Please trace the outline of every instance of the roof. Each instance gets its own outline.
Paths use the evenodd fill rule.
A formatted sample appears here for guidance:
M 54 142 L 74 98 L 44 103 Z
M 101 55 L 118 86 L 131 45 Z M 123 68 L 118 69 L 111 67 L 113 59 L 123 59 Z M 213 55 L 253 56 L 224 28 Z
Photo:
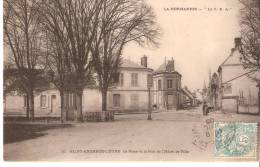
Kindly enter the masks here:
M 242 64 L 240 60 L 240 56 L 239 56 L 240 54 L 238 50 L 239 49 L 233 48 L 232 47 L 230 55 L 221 63 L 220 67 L 227 66 L 241 66 Z M 220 70 L 219 68 L 218 70 Z
M 166 69 L 167 65 L 165 61 L 164 63 L 159 66 L 159 68 L 157 68 L 154 72 L 154 74 L 167 73 L 176 73 L 181 76 L 182 76 L 179 72 L 175 70 L 170 72 L 166 70 L 167 68 Z
M 156 69 L 155 72 L 162 72 L 166 71 L 166 63 L 164 63 L 160 65 L 159 68 Z
M 119 67 L 123 68 L 127 68 L 138 69 L 151 70 L 152 72 L 152 69 L 145 67 L 134 62 L 128 59 L 123 59 L 122 62 L 121 66 Z

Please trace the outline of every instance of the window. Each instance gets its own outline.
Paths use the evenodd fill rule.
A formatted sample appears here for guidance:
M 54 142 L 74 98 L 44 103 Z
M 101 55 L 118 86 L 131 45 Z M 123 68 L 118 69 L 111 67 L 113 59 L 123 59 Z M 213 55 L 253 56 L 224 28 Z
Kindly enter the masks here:
M 47 96 L 45 95 L 41 95 L 40 98 L 40 106 L 43 107 L 47 107 Z
M 139 96 L 136 94 L 132 94 L 130 98 L 132 99 L 130 99 L 131 101 L 131 106 L 134 107 L 138 107 Z
M 119 82 L 119 78 L 120 76 L 119 75 L 121 74 L 117 73 L 113 73 L 112 76 L 112 83 L 114 84 L 118 84 Z
M 132 73 L 131 76 L 131 86 L 135 87 L 138 86 L 138 74 L 136 73 Z
M 122 73 L 120 73 L 120 86 L 123 86 L 124 84 L 124 74 Z
M 172 81 L 173 80 L 169 79 L 167 81 L 167 88 L 172 88 L 173 84 L 172 86 Z
M 120 94 L 113 94 L 113 106 L 116 107 L 120 107 Z
M 73 93 L 69 93 L 69 97 L 68 95 L 69 101 L 69 106 L 67 107 L 71 107 L 74 108 L 74 106 L 76 110 L 76 95 Z
M 163 89 L 161 87 L 161 80 L 158 80 L 158 90 L 159 90 Z

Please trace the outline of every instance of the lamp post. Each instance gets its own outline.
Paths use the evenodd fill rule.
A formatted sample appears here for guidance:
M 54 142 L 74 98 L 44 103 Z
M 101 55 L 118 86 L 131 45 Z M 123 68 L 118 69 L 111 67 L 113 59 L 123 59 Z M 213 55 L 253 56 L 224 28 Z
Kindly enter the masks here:
M 153 83 L 152 79 L 152 75 L 151 74 L 148 74 L 147 78 L 148 77 L 147 81 L 148 93 L 148 116 L 147 120 L 152 120 L 151 113 L 152 112 L 151 109 L 151 87 L 153 86 L 152 83 Z

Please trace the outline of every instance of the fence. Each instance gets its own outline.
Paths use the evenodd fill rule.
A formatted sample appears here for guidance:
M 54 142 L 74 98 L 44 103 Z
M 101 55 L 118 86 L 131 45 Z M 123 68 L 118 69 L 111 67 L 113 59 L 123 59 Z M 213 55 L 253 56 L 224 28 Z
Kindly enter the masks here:
M 102 112 L 85 112 L 83 115 L 83 120 L 89 122 L 94 122 L 109 121 L 113 121 L 114 119 L 114 112 L 112 111 L 104 111 Z

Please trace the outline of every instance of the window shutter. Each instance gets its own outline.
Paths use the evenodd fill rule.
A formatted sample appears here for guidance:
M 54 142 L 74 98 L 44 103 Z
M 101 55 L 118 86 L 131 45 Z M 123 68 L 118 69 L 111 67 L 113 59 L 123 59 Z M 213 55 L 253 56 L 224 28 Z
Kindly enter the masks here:
M 47 96 L 46 104 L 47 102 L 46 106 L 49 107 L 50 101 L 50 96 L 49 95 L 45 95 Z

